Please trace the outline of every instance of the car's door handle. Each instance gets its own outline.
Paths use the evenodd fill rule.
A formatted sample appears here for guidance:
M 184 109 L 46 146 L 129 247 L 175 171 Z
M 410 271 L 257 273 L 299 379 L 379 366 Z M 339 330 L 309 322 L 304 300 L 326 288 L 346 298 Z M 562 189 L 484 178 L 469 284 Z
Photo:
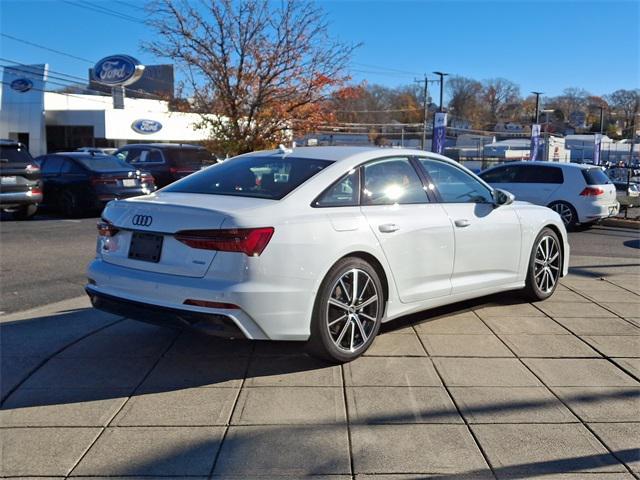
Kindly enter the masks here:
M 458 227 L 462 228 L 466 227 L 470 225 L 470 222 L 466 219 L 459 219 L 454 221 L 455 226 Z
M 399 225 L 388 223 L 390 224 L 382 224 L 378 227 L 380 232 L 385 233 L 389 233 L 394 232 L 400 229 Z

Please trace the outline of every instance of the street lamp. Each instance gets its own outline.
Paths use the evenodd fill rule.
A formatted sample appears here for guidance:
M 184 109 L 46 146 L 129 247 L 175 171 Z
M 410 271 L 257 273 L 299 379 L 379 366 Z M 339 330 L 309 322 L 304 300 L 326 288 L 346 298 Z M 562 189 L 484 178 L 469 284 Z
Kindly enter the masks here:
M 444 81 L 444 77 L 450 75 L 447 73 L 442 72 L 434 71 L 436 72 L 432 72 L 440 77 L 440 104 L 439 111 L 442 112 L 444 111 L 443 106 L 443 93 Z
M 530 92 L 532 93 L 536 96 L 535 115 L 535 124 L 538 124 L 539 122 L 539 97 L 545 92 L 541 92 L 534 91 Z

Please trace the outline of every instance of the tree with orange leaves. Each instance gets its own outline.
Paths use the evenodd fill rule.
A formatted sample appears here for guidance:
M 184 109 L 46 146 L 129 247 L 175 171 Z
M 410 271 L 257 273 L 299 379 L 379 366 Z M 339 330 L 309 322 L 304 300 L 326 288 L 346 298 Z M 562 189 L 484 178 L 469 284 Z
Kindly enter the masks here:
M 324 12 L 311 2 L 284 0 L 277 3 L 266 0 L 210 0 L 195 4 L 187 0 L 157 0 L 150 5 L 151 21 L 158 34 L 157 38 L 144 46 L 158 56 L 172 59 L 183 69 L 186 79 L 185 90 L 193 110 L 201 114 L 200 126 L 211 130 L 211 144 L 218 153 L 238 154 L 290 142 L 292 130 L 297 134 L 311 130 L 318 124 L 332 119 L 326 100 L 333 91 L 343 86 L 348 79 L 345 70 L 355 46 L 345 44 L 330 38 Z

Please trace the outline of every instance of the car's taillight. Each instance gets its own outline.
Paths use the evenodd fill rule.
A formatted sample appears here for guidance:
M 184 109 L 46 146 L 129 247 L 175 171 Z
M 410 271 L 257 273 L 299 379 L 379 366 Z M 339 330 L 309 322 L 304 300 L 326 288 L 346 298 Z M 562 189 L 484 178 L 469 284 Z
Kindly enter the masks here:
M 30 190 L 31 194 L 34 195 L 41 195 L 42 193 L 42 192 L 41 188 L 37 187 L 32 187 Z
M 35 173 L 41 172 L 40 171 L 39 165 L 29 164 L 25 167 L 26 173 L 30 174 Z
M 244 253 L 248 256 L 259 256 L 263 251 L 269 242 L 274 232 L 274 227 L 261 227 L 263 228 L 240 229 L 200 230 L 180 231 L 175 234 L 175 238 L 179 241 L 193 248 L 200 249 L 230 252 L 240 252 Z
M 579 194 L 582 196 L 597 196 L 602 195 L 606 192 L 601 188 L 597 187 L 585 187 L 581 193 Z
M 110 222 L 102 220 L 97 223 L 97 227 L 99 236 L 108 237 L 113 237 L 119 230 L 110 223 Z

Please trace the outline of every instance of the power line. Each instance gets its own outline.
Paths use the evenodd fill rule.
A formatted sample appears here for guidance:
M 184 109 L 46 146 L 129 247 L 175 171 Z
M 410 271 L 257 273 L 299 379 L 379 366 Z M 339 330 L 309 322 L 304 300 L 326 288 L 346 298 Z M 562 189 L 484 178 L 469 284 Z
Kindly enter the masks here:
M 137 5 L 135 5 L 131 3 L 119 0 L 114 0 L 114 2 L 128 7 L 135 10 L 142 11 L 146 12 L 147 11 L 145 7 L 141 7 Z
M 90 63 L 95 65 L 95 61 L 67 53 L 38 44 L 22 39 L 9 35 L 5 33 L 0 33 L 0 35 L 6 38 L 25 44 L 48 51 L 71 58 L 81 61 Z
M 138 23 L 146 25 L 146 22 L 138 18 L 132 17 L 128 15 L 119 13 L 112 10 L 106 9 L 103 7 L 99 7 L 96 5 L 76 3 L 69 0 L 62 0 L 63 2 L 76 7 L 81 8 L 105 15 L 107 15 L 134 23 Z

